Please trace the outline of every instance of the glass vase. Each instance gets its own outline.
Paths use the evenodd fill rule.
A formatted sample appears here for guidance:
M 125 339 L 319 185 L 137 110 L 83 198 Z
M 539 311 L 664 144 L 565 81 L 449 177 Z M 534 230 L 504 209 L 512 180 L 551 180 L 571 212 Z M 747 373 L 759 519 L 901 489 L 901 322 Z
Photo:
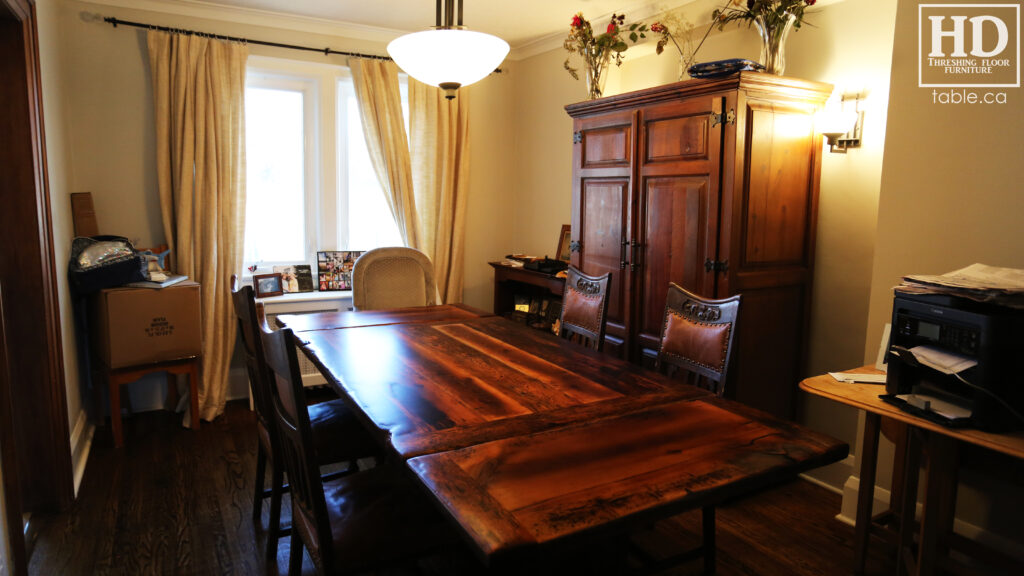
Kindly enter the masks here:
M 588 99 L 592 100 L 603 97 L 605 84 L 607 80 L 607 72 L 611 59 L 611 50 L 606 49 L 588 54 L 585 60 L 585 80 L 588 93 Z
M 796 16 L 787 12 L 780 18 L 774 15 L 759 16 L 754 19 L 754 23 L 760 35 L 762 42 L 760 57 L 760 63 L 765 66 L 765 72 L 777 75 L 783 75 L 785 68 L 785 44 L 789 33 L 796 21 Z

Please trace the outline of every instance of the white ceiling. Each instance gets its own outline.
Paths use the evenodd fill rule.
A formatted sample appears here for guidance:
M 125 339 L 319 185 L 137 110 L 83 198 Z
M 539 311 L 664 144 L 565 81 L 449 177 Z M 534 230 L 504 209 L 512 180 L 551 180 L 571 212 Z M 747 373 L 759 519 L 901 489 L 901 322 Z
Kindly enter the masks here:
M 297 18 L 359 30 L 364 37 L 387 38 L 433 26 L 435 22 L 436 0 L 363 0 L 358 2 L 350 0 L 130 0 L 85 0 L 95 3 L 199 15 L 211 15 L 215 12 L 230 12 L 245 20 L 279 17 L 291 20 Z M 467 28 L 496 35 L 509 42 L 514 50 L 529 51 L 529 45 L 566 34 L 572 16 L 580 11 L 597 26 L 612 12 L 627 14 L 627 20 L 641 20 L 671 8 L 687 4 L 696 0 L 464 0 L 464 24 Z

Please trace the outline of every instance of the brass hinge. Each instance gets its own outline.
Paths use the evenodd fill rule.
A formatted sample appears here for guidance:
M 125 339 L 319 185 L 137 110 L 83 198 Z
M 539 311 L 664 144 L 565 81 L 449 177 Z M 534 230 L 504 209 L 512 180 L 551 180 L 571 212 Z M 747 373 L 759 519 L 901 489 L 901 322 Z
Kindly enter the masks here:
M 735 124 L 736 118 L 735 109 L 731 109 L 725 114 L 715 113 L 711 113 L 712 122 L 711 126 L 714 127 L 720 124 Z
M 728 272 L 728 260 L 723 261 L 711 260 L 710 258 L 706 258 L 704 265 L 706 272 Z
M 582 131 L 577 131 L 573 133 L 573 143 L 576 144 L 581 143 L 583 139 L 583 135 Z

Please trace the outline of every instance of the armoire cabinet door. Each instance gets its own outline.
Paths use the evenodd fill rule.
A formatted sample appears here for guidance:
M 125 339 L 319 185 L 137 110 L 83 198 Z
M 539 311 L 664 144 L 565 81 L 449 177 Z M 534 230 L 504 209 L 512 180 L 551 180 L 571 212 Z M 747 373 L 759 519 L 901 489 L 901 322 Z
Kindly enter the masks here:
M 628 233 L 629 196 L 631 184 L 631 165 L 634 153 L 634 127 L 633 114 L 628 112 L 603 115 L 597 118 L 586 118 L 575 121 L 574 144 L 574 166 L 572 228 L 572 241 L 578 243 L 571 257 L 572 264 L 586 274 L 595 275 L 612 274 L 609 295 L 604 352 L 625 358 L 628 347 L 627 327 L 629 292 L 628 272 L 626 266 Z
M 635 231 L 632 239 L 633 257 L 630 264 L 635 276 L 636 305 L 632 321 L 636 335 L 631 356 L 638 361 L 653 360 L 657 354 L 668 286 L 671 281 L 697 294 L 713 297 L 715 292 L 715 274 L 705 270 L 704 261 L 716 259 L 717 218 L 722 125 L 714 125 L 712 114 L 720 112 L 723 97 L 712 95 L 648 106 L 641 110 L 639 137 L 639 177 Z

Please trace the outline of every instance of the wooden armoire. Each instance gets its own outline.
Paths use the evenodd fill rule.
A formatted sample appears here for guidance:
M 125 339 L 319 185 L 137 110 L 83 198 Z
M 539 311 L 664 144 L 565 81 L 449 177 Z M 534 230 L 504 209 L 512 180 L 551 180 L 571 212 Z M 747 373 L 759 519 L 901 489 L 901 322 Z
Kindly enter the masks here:
M 810 302 L 822 140 L 815 130 L 814 116 L 831 94 L 831 85 L 753 72 L 743 72 L 722 78 L 691 80 L 566 106 L 573 123 L 572 264 L 591 276 L 612 272 L 604 351 L 650 365 L 658 353 L 668 284 L 672 281 L 699 295 L 716 298 L 743 294 L 726 396 L 784 417 L 793 417 L 797 385 L 803 373 Z

